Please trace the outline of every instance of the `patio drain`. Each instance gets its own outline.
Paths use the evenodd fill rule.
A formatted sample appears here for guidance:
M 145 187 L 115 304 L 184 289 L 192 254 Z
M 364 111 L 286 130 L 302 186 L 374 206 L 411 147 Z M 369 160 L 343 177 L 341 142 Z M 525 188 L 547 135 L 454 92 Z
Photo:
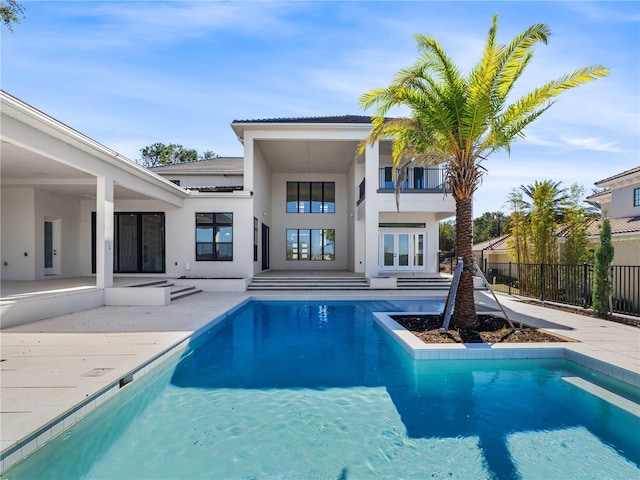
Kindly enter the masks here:
M 113 368 L 95 368 L 82 375 L 84 377 L 98 377 L 102 376 L 111 371 L 115 369 Z

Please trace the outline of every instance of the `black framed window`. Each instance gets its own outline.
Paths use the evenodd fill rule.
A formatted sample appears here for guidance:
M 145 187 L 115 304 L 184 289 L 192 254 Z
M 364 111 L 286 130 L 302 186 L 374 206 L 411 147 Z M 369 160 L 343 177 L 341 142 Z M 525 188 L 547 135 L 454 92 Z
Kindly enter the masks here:
M 633 205 L 636 206 L 640 206 L 640 188 L 636 188 L 635 190 L 634 188 L 634 201 Z
M 335 213 L 335 182 L 287 182 L 286 193 L 287 197 L 286 202 L 286 213 Z
M 286 229 L 286 260 L 335 261 L 335 229 Z
M 196 213 L 196 261 L 233 261 L 233 213 Z

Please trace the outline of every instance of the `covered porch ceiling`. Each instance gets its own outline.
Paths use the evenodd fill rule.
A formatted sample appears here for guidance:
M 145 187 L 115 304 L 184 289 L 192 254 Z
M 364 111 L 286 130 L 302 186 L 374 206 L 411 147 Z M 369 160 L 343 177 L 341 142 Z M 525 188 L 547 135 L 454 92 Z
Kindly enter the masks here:
M 303 173 L 347 173 L 356 157 L 358 141 L 352 140 L 310 140 L 288 139 L 261 139 L 255 141 L 255 146 L 260 152 L 265 162 L 272 173 L 292 173 L 296 174 Z M 380 142 L 380 155 L 390 155 L 391 151 L 390 142 Z
M 96 176 L 90 174 L 40 154 L 10 143 L 3 141 L 0 147 L 1 151 L 0 175 L 2 187 L 15 186 L 36 188 L 53 193 L 86 198 L 96 198 Z M 114 186 L 114 197 L 118 199 L 133 200 L 148 199 L 149 197 L 135 190 L 126 187 L 116 182 Z

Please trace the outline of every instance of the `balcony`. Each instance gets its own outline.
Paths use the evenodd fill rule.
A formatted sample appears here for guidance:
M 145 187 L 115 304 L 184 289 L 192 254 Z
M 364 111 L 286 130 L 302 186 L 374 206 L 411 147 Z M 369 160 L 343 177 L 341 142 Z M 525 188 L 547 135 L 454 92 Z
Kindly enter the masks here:
M 407 178 L 402 183 L 400 190 L 407 193 L 437 193 L 450 192 L 450 188 L 445 183 L 445 169 L 433 168 L 414 167 L 407 170 Z M 378 189 L 378 193 L 395 193 L 395 184 L 393 180 L 392 167 L 383 167 L 379 169 Z M 363 179 L 358 188 L 358 197 L 357 206 L 365 199 L 365 179 Z M 396 179 L 399 175 L 399 169 L 396 169 Z
M 401 192 L 432 193 L 441 193 L 450 190 L 445 184 L 445 170 L 440 168 L 432 168 L 414 167 L 407 169 L 407 176 L 400 186 Z M 393 180 L 393 174 L 392 167 L 383 167 L 379 169 L 378 192 L 382 193 L 395 191 L 396 186 Z M 396 168 L 396 180 L 399 176 L 400 169 Z

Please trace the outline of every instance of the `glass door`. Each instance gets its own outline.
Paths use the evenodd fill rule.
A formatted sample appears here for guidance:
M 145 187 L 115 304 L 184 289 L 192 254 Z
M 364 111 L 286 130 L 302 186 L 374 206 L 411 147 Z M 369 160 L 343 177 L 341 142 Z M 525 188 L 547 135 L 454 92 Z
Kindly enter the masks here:
M 395 265 L 395 234 L 390 233 L 386 233 L 382 235 L 382 258 L 381 265 L 382 269 L 389 270 L 394 269 Z
M 44 224 L 44 272 L 45 276 L 54 275 L 58 275 L 60 266 L 59 263 L 59 251 L 58 253 L 60 242 L 60 219 L 45 219 Z
M 390 232 L 388 233 L 382 233 L 380 237 L 380 270 L 387 271 L 420 271 L 424 270 L 424 233 L 410 233 Z

